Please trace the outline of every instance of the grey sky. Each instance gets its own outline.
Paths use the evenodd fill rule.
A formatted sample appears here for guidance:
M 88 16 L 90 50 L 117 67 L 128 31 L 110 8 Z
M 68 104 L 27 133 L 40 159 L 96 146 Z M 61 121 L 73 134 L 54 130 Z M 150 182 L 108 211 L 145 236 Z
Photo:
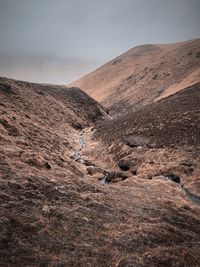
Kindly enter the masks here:
M 35 81 L 52 82 L 67 82 L 71 81 L 131 48 L 137 45 L 145 43 L 162 43 L 175 42 L 200 37 L 200 0 L 55 0 L 0 0 L 0 75 L 10 74 L 10 76 L 21 79 L 27 79 L 35 76 L 31 79 Z M 23 78 L 23 69 L 28 61 L 35 59 L 35 64 L 32 68 L 30 63 L 30 75 L 26 76 L 26 71 Z M 62 72 L 61 77 L 52 79 L 54 63 L 56 69 Z M 13 68 L 13 64 L 19 66 L 22 70 L 21 74 L 16 74 L 17 67 Z M 45 66 L 42 71 L 37 69 L 38 64 L 42 64 Z M 49 65 L 52 65 L 51 72 L 48 74 L 49 70 Z M 63 68 L 66 68 L 66 75 Z M 2 62 L 4 62 L 6 69 L 4 67 Z

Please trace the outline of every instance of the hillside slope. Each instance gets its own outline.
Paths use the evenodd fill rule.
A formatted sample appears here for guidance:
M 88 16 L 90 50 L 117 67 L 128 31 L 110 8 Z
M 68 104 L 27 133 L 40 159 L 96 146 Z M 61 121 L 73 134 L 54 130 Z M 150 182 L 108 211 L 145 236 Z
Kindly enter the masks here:
M 144 267 L 192 266 L 198 267 L 200 260 L 200 211 L 199 206 L 189 199 L 186 194 L 178 184 L 160 179 L 153 179 L 155 172 L 162 169 L 164 162 L 169 170 L 174 171 L 175 166 L 170 165 L 174 157 L 186 161 L 186 166 L 182 166 L 180 173 L 182 182 L 194 193 L 199 194 L 198 183 L 194 178 L 198 169 L 192 160 L 195 155 L 186 151 L 172 151 L 152 149 L 148 158 L 143 153 L 145 148 L 137 147 L 130 151 L 122 150 L 120 135 L 123 128 L 129 133 L 129 127 L 122 124 L 122 120 L 116 121 L 120 128 L 106 114 L 102 107 L 79 89 L 72 89 L 64 87 L 28 83 L 0 78 L 0 85 L 0 203 L 0 245 L 1 265 L 5 267 L 10 266 L 52 266 L 125 267 L 129 266 Z M 130 156 L 129 160 L 133 162 L 138 159 L 138 164 L 145 163 L 137 170 L 127 175 L 127 171 L 120 171 L 117 166 L 109 165 L 109 160 L 113 158 L 117 164 L 119 159 L 124 159 L 125 155 Z M 102 180 L 108 171 L 111 179 L 116 171 L 124 179 L 103 183 L 96 178 L 94 171 L 99 171 Z M 84 163 L 75 160 L 74 151 L 80 151 L 79 145 L 83 151 Z M 153 158 L 155 162 L 153 171 L 147 167 L 145 176 L 143 167 Z M 194 90 L 197 105 L 194 110 L 198 112 L 198 91 Z M 91 140 L 97 126 L 97 135 Z M 186 111 L 190 111 L 189 106 L 184 105 Z M 131 117 L 126 121 L 132 125 Z M 186 156 L 192 161 L 190 166 Z M 107 172 L 102 172 L 101 165 Z M 142 131 L 144 125 L 138 128 Z M 92 161 L 95 155 L 97 161 Z M 109 156 L 104 157 L 105 153 Z
M 109 62 L 95 71 L 89 74 L 72 84 L 78 86 L 84 90 L 90 95 L 110 109 L 112 115 L 125 112 L 131 108 L 135 110 L 147 104 L 149 104 L 159 98 L 164 97 L 184 88 L 200 81 L 200 39 L 197 39 L 175 44 L 163 45 L 141 45 L 130 50 L 126 53 Z
M 99 123 L 94 135 L 97 140 L 101 140 L 108 147 L 110 147 L 110 152 L 117 162 L 121 160 L 127 161 L 134 166 L 135 175 L 141 178 L 145 178 L 150 179 L 155 176 L 161 175 L 166 172 L 175 174 L 180 176 L 182 185 L 189 186 L 195 194 L 200 197 L 200 160 L 199 156 L 200 146 L 200 82 L 183 90 L 173 95 L 163 99 L 155 103 L 146 106 L 134 112 L 130 112 L 125 115 L 115 119 L 108 119 Z M 181 164 L 182 161 L 186 163 Z M 186 165 L 189 169 L 187 171 Z

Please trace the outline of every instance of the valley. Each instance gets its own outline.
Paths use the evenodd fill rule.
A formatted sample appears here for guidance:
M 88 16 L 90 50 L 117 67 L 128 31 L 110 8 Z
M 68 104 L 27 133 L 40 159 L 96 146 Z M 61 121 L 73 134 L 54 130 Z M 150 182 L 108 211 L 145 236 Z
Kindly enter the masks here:
M 30 83 L 6 78 L 0 78 L 0 171 L 1 178 L 0 191 L 0 266 L 46 266 L 59 267 L 63 266 L 114 267 L 167 267 L 171 266 L 186 267 L 198 267 L 200 260 L 200 92 L 199 70 L 200 66 L 200 46 L 199 39 L 176 44 L 164 45 L 147 45 L 136 47 L 68 86 Z

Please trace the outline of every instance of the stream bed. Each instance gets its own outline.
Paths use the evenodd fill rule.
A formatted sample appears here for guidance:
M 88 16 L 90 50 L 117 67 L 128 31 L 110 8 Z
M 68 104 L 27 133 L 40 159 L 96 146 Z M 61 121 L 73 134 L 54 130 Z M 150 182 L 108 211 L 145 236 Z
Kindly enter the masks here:
M 82 158 L 82 153 L 81 153 L 83 149 L 86 145 L 85 137 L 85 133 L 83 129 L 80 133 L 78 141 L 79 146 L 78 149 L 76 149 L 73 156 L 74 160 L 80 163 L 81 164 L 85 164 L 86 161 Z M 169 178 L 171 177 L 164 177 L 168 180 L 170 180 L 179 184 L 186 196 L 193 204 L 200 206 L 200 197 L 193 194 L 187 189 L 182 185 L 181 186 L 180 181 L 176 181 L 172 179 Z M 107 176 L 104 176 L 100 181 L 101 184 L 107 184 L 106 180 Z
M 83 164 L 85 163 L 85 161 L 82 157 L 81 153 L 84 147 L 85 147 L 86 141 L 85 143 L 84 131 L 81 131 L 80 134 L 78 142 L 79 146 L 80 147 L 76 150 L 75 151 L 73 158 L 76 159 L 74 160 L 80 163 Z

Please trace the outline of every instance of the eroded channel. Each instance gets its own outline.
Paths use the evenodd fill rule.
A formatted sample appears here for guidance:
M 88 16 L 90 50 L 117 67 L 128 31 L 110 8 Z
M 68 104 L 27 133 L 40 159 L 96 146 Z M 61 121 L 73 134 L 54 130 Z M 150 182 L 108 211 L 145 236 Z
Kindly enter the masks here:
M 79 135 L 79 137 L 78 142 L 79 146 L 77 150 L 75 150 L 74 155 L 73 157 L 75 161 L 79 162 L 80 164 L 84 164 L 86 165 L 86 161 L 82 156 L 82 151 L 86 145 L 85 131 L 83 130 L 82 130 Z M 182 185 L 180 183 L 180 179 L 175 180 L 170 177 L 166 176 L 166 180 L 171 180 L 172 182 L 176 182 L 181 187 L 187 198 L 188 199 L 194 204 L 199 206 L 200 208 L 200 197 L 195 195 L 192 193 Z M 100 181 L 101 184 L 108 184 L 107 177 L 108 179 L 111 172 L 107 171 L 107 174 L 104 175 Z M 88 166 L 91 168 L 95 168 L 94 165 L 87 165 Z M 173 178 L 178 178 L 174 176 Z

